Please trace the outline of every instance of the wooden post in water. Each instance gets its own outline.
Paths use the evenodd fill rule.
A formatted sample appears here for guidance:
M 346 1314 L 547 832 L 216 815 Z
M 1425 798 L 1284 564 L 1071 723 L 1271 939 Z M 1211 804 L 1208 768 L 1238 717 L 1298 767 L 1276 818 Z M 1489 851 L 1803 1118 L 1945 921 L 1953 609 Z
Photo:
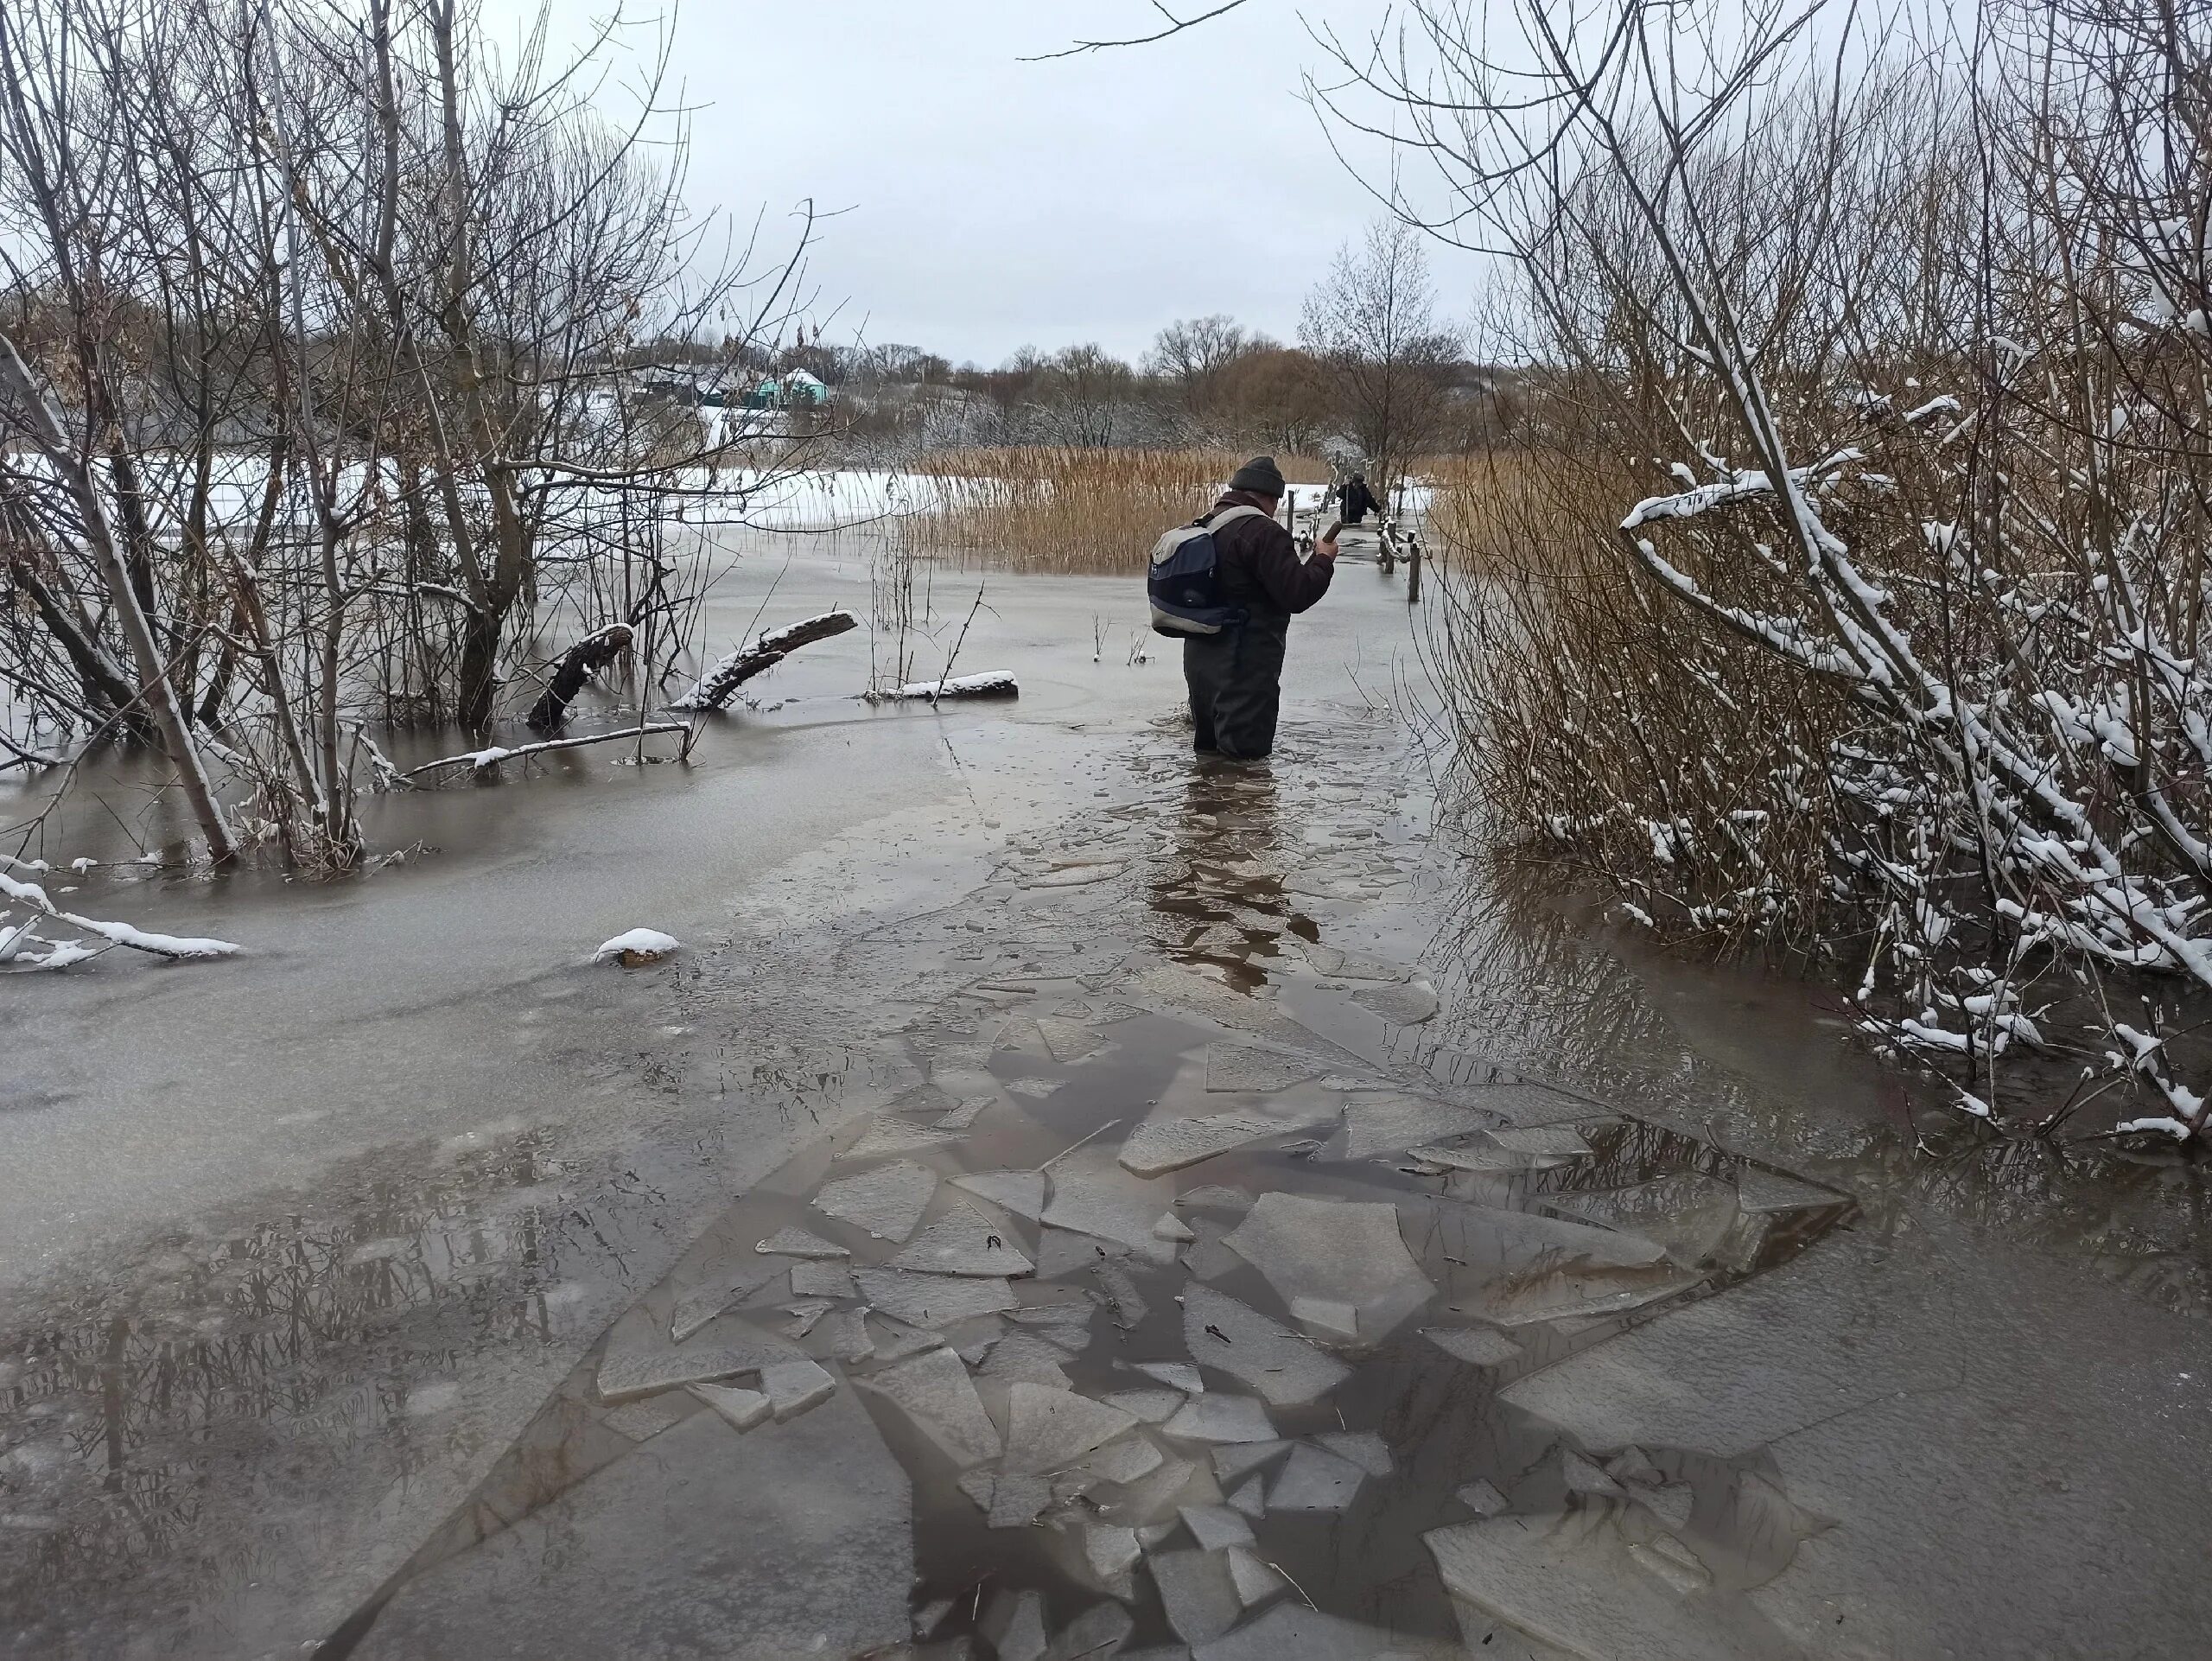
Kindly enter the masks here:
M 1286 487 L 1284 525 L 1295 535 L 1296 493 L 1294 487 Z
M 1409 606 L 1418 604 L 1420 600 L 1422 559 L 1422 548 L 1417 533 L 1410 531 L 1407 534 L 1408 555 L 1408 573 L 1407 596 Z

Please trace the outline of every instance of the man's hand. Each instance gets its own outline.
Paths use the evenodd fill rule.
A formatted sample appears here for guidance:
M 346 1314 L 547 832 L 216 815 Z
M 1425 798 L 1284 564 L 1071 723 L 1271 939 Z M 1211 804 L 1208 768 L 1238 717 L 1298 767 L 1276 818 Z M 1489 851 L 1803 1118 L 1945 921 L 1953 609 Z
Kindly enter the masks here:
M 1332 538 L 1315 543 L 1313 552 L 1315 557 L 1333 561 L 1338 554 L 1338 542 Z

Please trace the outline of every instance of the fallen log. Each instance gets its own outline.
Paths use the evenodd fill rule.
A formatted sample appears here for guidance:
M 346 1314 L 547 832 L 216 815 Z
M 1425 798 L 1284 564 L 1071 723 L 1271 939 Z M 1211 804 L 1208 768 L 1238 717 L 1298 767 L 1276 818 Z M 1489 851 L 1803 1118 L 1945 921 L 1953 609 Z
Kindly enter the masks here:
M 569 705 L 593 678 L 632 642 L 633 632 L 629 624 L 617 623 L 601 628 L 575 643 L 563 658 L 545 689 L 526 715 L 526 725 L 534 731 L 553 731 L 563 724 Z
M 1011 671 L 995 671 L 928 681 L 910 683 L 896 688 L 876 690 L 862 695 L 867 701 L 926 701 L 933 703 L 950 698 L 1014 698 L 1019 697 L 1018 681 Z
M 422 764 L 396 775 L 400 779 L 410 780 L 425 773 L 448 767 L 467 767 L 479 775 L 506 760 L 603 742 L 635 739 L 656 734 L 689 734 L 692 729 L 685 722 L 655 722 L 584 736 L 548 741 L 511 748 L 492 747 L 479 751 L 461 753 Z
M 694 686 L 669 705 L 671 710 L 687 714 L 720 710 L 742 684 L 774 666 L 798 647 L 857 628 L 860 620 L 849 611 L 839 610 L 807 619 L 763 636 L 751 645 L 723 657 L 702 675 Z

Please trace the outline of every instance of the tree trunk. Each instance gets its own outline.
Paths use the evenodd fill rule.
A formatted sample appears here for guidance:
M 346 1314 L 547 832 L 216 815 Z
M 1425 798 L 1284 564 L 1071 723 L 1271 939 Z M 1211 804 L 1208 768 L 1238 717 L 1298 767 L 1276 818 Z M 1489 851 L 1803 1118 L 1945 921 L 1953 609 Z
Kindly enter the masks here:
M 15 405 L 30 436 L 69 487 L 82 519 L 84 534 L 100 568 L 111 605 L 131 649 L 142 684 L 142 694 L 167 752 L 179 773 L 181 786 L 216 863 L 229 862 L 238 853 L 233 836 L 215 795 L 124 563 L 87 464 L 68 442 L 55 414 L 32 379 L 11 339 L 0 334 L 0 398 Z
M 471 608 L 463 613 L 456 713 L 458 722 L 471 732 L 482 732 L 491 722 L 497 688 L 496 669 L 502 630 L 499 618 L 486 611 Z

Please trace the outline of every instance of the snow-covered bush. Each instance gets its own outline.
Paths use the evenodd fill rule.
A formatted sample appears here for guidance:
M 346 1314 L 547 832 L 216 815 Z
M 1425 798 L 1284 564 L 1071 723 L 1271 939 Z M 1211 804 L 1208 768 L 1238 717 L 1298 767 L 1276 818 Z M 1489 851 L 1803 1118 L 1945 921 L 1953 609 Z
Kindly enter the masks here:
M 1969 1112 L 2005 1115 L 2005 1057 L 2040 1050 L 2082 1076 L 2063 1113 L 2100 1096 L 2133 1128 L 2207 1136 L 2204 1054 L 2186 1035 L 2212 996 L 2207 548 L 2212 500 L 2212 295 L 2206 262 L 2212 166 L 2199 139 L 2212 67 L 2212 16 L 2116 0 L 2031 12 L 1985 5 L 1956 48 L 1885 52 L 1783 11 L 1617 1 L 1567 13 L 1527 0 L 1518 9 L 1534 80 L 1467 52 L 1468 8 L 1417 4 L 1437 57 L 1366 81 L 1401 104 L 1455 199 L 1447 232 L 1505 249 L 1524 352 L 1549 367 L 1548 411 L 1529 450 L 1461 515 L 1479 529 L 1459 559 L 1452 651 L 1470 780 L 1556 855 L 1602 874 L 1654 926 L 1782 941 L 1837 957 L 1884 1042 L 1946 1067 Z

